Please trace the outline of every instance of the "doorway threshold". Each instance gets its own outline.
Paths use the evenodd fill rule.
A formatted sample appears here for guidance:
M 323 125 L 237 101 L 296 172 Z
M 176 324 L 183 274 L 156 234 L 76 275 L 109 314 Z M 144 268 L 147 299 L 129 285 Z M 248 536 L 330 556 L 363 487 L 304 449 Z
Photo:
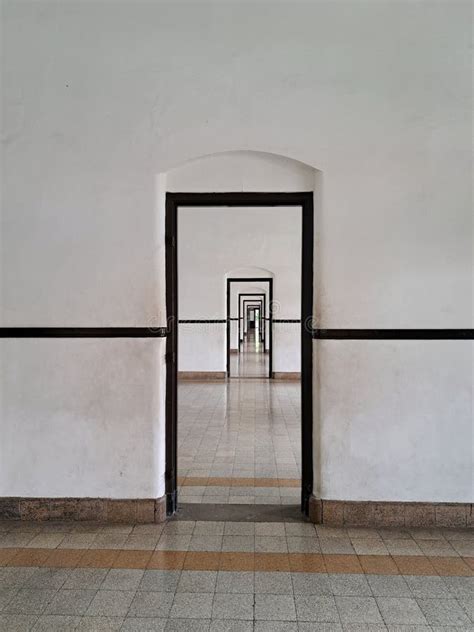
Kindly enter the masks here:
M 182 503 L 174 516 L 170 517 L 170 520 L 214 521 L 237 522 L 308 522 L 308 520 L 302 513 L 299 505 L 239 504 Z

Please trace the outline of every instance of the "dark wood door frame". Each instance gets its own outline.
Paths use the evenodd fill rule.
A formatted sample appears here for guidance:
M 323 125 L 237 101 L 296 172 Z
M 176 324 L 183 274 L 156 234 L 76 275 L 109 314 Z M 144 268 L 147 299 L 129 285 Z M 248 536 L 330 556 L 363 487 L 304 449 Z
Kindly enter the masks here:
M 265 342 L 265 326 L 266 304 L 266 294 L 262 293 L 238 293 L 238 320 L 239 328 L 238 326 L 239 346 L 240 349 L 241 321 L 242 317 L 241 310 L 241 301 L 242 297 L 246 297 L 251 296 L 260 297 L 263 305 L 262 330 L 262 342 L 266 343 Z
M 168 515 L 174 513 L 177 508 L 177 373 L 178 325 L 177 216 L 178 207 L 246 207 L 298 206 L 302 208 L 301 315 L 301 432 L 302 468 L 301 510 L 308 515 L 309 501 L 313 488 L 313 401 L 312 392 L 313 370 L 312 366 L 313 304 L 313 259 L 314 239 L 313 192 L 269 193 L 231 192 L 233 193 L 166 193 L 165 237 L 166 251 L 166 297 L 168 333 L 166 355 L 167 370 L 166 385 L 166 457 L 165 478 Z M 273 335 L 271 326 L 268 335 Z M 227 319 L 227 330 L 231 324 Z

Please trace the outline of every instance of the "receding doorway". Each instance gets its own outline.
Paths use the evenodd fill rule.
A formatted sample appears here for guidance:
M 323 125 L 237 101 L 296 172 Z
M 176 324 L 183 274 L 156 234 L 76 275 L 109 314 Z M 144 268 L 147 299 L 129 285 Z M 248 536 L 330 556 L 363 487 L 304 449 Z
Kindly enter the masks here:
M 301 297 L 299 318 L 287 320 L 275 317 L 272 301 L 265 317 L 265 336 L 271 339 L 275 334 L 274 328 L 288 322 L 300 328 L 300 382 L 290 385 L 280 384 L 273 377 L 273 366 L 269 365 L 270 371 L 263 391 L 257 386 L 258 380 L 237 380 L 238 386 L 232 386 L 233 380 L 225 379 L 208 386 L 204 385 L 202 392 L 218 394 L 216 401 L 223 411 L 224 421 L 233 413 L 234 424 L 239 421 L 240 413 L 236 415 L 235 400 L 245 407 L 250 402 L 258 416 L 259 397 L 263 397 L 268 410 L 276 410 L 271 401 L 274 393 L 287 398 L 287 392 L 297 393 L 298 397 L 292 402 L 292 395 L 288 400 L 288 409 L 293 409 L 299 430 L 296 435 L 295 446 L 299 456 L 301 476 L 295 482 L 300 490 L 299 504 L 303 513 L 307 515 L 309 500 L 313 486 L 312 388 L 312 331 L 311 327 L 313 306 L 313 192 L 297 193 L 166 193 L 166 292 L 169 333 L 167 340 L 166 443 L 166 489 L 168 514 L 173 514 L 178 508 L 178 488 L 183 489 L 184 481 L 178 481 L 178 356 L 179 307 L 178 302 L 178 249 L 181 245 L 178 238 L 178 208 L 213 208 L 224 214 L 226 209 L 250 208 L 256 212 L 267 207 L 295 207 L 300 210 L 301 268 Z M 219 339 L 222 325 L 228 330 L 231 324 L 230 317 L 214 313 L 214 317 L 185 321 L 205 324 L 215 332 L 214 336 Z M 243 445 L 229 453 L 229 458 L 240 456 L 252 447 Z M 260 318 L 264 308 L 254 303 L 254 312 L 258 308 Z M 219 458 L 223 462 L 227 459 L 227 453 L 223 452 Z M 193 386 L 185 385 L 192 398 Z M 249 389 L 242 399 L 241 392 L 243 387 Z M 277 479 L 270 487 L 278 486 L 282 479 Z M 271 238 L 271 223 L 266 234 Z M 208 473 L 206 481 L 213 477 Z M 270 383 L 274 384 L 267 393 Z M 193 247 L 188 241 L 187 247 Z
M 227 278 L 226 293 L 226 370 L 228 378 L 237 379 L 273 378 L 273 343 L 273 321 L 272 314 L 273 292 L 273 279 L 265 277 L 233 277 Z M 247 284 L 263 286 L 261 292 L 246 292 L 240 290 Z M 235 300 L 237 296 L 237 306 Z

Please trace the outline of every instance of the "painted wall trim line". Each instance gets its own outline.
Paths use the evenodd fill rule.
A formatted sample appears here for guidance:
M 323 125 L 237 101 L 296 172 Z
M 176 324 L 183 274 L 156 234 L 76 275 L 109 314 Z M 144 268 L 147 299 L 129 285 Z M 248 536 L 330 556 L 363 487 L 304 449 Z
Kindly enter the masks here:
M 299 319 L 275 319 L 274 317 L 273 322 L 274 323 L 278 324 L 285 323 L 301 323 L 301 320 Z
M 0 327 L 0 338 L 161 338 L 168 336 L 168 329 L 163 327 L 22 327 Z M 474 340 L 474 329 L 451 329 L 312 329 L 312 339 L 358 340 Z M 179 324 L 225 324 L 227 319 L 190 319 L 188 320 L 179 320 Z M 300 323 L 300 319 L 273 319 L 273 323 Z M 229 320 L 239 320 L 233 318 Z
M 2 327 L 0 330 L 0 338 L 162 338 L 167 336 L 168 332 L 167 327 L 158 327 L 154 328 L 150 327 Z
M 226 319 L 185 319 L 181 320 L 181 319 L 177 322 L 180 324 L 224 324 L 227 322 Z
M 313 339 L 342 339 L 350 340 L 354 339 L 369 340 L 445 340 L 468 339 L 474 339 L 474 329 L 312 329 L 312 335 Z

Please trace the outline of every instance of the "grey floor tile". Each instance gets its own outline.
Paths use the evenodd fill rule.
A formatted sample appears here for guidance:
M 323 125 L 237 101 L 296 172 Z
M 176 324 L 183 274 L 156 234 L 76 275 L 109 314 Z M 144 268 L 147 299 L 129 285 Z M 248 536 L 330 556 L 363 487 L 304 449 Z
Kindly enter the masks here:
M 12 615 L 0 614 L 0 632 L 30 632 L 38 619 L 38 616 L 34 615 Z
M 216 588 L 216 592 L 223 593 L 254 593 L 254 572 L 248 572 L 218 571 L 218 574 Z
M 255 552 L 273 552 L 284 553 L 288 552 L 288 549 L 286 537 L 274 536 L 260 536 L 256 535 L 255 540 Z
M 443 580 L 441 577 L 425 576 L 405 576 L 405 579 L 412 593 L 415 598 L 445 598 L 449 599 L 452 595 L 447 584 Z
M 291 553 L 318 553 L 321 551 L 319 541 L 315 538 L 306 537 L 302 536 L 287 536 L 287 541 L 288 551 Z
M 95 539 L 96 535 L 91 533 L 70 533 L 63 539 L 58 548 L 77 549 L 88 549 L 91 545 Z
M 285 523 L 271 522 L 261 522 L 255 524 L 255 536 L 285 536 Z
M 243 536 L 255 536 L 255 523 L 251 522 L 226 522 L 224 530 L 224 536 L 230 536 L 234 535 Z
M 137 535 L 131 534 L 127 539 L 122 548 L 125 550 L 154 550 L 158 542 L 160 535 Z
M 138 591 L 135 595 L 129 609 L 128 616 L 133 617 L 156 617 L 167 618 L 170 612 L 174 597 L 173 593 L 167 592 L 152 592 Z
M 210 624 L 210 619 L 169 619 L 166 623 L 165 632 L 209 632 Z
M 249 594 L 221 593 L 216 593 L 213 600 L 212 619 L 226 619 L 249 620 L 253 620 L 254 616 L 254 599 L 253 595 Z
M 284 524 L 286 536 L 312 537 L 312 538 L 316 539 L 316 531 L 313 524 L 309 523 L 286 523 Z
M 456 599 L 417 599 L 418 604 L 426 618 L 429 625 L 440 625 L 461 626 L 471 623 L 466 613 Z
M 378 597 L 376 600 L 383 619 L 385 623 L 396 624 L 426 624 L 427 622 L 425 617 L 418 605 L 415 599 L 402 597 Z
M 39 548 L 54 549 L 58 547 L 61 543 L 65 536 L 65 534 L 57 533 L 40 533 L 30 540 L 25 546 L 27 548 Z
M 316 622 L 339 623 L 340 619 L 334 597 L 330 596 L 308 595 L 295 595 L 295 601 L 298 621 L 311 621 Z
M 45 568 L 37 568 L 34 573 L 28 578 L 23 587 L 33 588 L 50 589 L 57 589 L 61 588 L 71 573 L 73 569 L 59 568 Z
M 290 573 L 282 572 L 255 572 L 255 593 L 282 594 L 292 595 L 293 587 Z
M 288 622 L 266 621 L 255 621 L 254 632 L 298 632 L 298 626 L 296 622 Z
M 76 630 L 81 620 L 79 616 L 55 615 L 41 615 L 31 630 L 34 632 L 68 632 Z
M 101 586 L 101 590 L 136 590 L 140 584 L 141 581 L 144 574 L 144 570 L 134 569 L 110 569 Z
M 193 618 L 200 619 L 211 618 L 213 595 L 212 593 L 176 593 L 172 607 L 170 617 L 173 618 Z
M 340 537 L 326 537 L 322 538 L 320 537 L 319 541 L 322 552 L 328 554 L 353 554 L 355 553 L 351 543 L 348 538 Z
M 472 622 L 474 622 L 474 595 L 473 595 L 469 597 L 459 598 L 458 601 Z
M 295 602 L 292 595 L 257 594 L 255 596 L 255 620 L 282 621 L 296 621 L 296 615 Z
M 365 575 L 349 574 L 330 574 L 329 579 L 330 585 L 334 595 L 343 596 L 371 596 L 372 592 Z
M 160 538 L 157 545 L 156 550 L 172 550 L 187 551 L 191 540 L 192 535 L 184 535 L 180 534 L 178 535 L 168 534 L 164 532 Z
M 222 543 L 222 551 L 229 552 L 249 552 L 254 551 L 255 547 L 255 537 L 252 535 L 243 536 L 241 535 L 224 535 Z
M 336 596 L 336 602 L 337 608 L 341 618 L 342 623 L 384 623 L 374 597 Z
M 45 614 L 79 616 L 84 615 L 97 591 L 96 590 L 82 589 L 61 589 L 56 593 L 46 609 Z
M 309 595 L 332 596 L 332 591 L 328 576 L 326 575 L 314 573 L 292 573 L 293 590 L 295 595 Z
M 86 616 L 81 618 L 81 620 L 77 628 L 77 632 L 118 632 L 121 628 L 124 619 L 121 617 L 93 616 Z
M 108 572 L 108 569 L 86 568 L 75 568 L 69 575 L 61 588 L 68 589 L 99 589 L 101 586 Z
M 423 555 L 422 551 L 414 540 L 406 540 L 398 539 L 396 540 L 385 540 L 385 544 L 391 556 L 392 555 Z
M 20 587 L 24 587 L 24 586 L 28 580 L 38 569 L 34 567 L 21 567 L 17 568 L 11 567 L 2 567 L 0 570 L 0 587 L 5 588 Z
M 163 529 L 162 533 L 170 535 L 190 535 L 193 533 L 195 526 L 195 521 L 187 521 L 183 520 L 181 521 L 170 521 L 166 523 Z
M 379 597 L 411 597 L 412 595 L 411 591 L 403 576 L 389 575 L 367 575 L 366 577 L 370 587 L 374 596 Z
M 212 551 L 215 552 L 221 551 L 222 547 L 222 536 L 216 535 L 195 535 L 193 534 L 190 541 L 189 546 L 189 551 L 204 551 L 208 552 Z
M 145 570 L 139 585 L 138 590 L 165 592 L 174 592 L 176 591 L 181 573 L 181 571 L 167 570 L 151 570 Z
M 57 590 L 51 589 L 23 588 L 18 590 L 18 592 L 3 609 L 3 613 L 8 614 L 42 614 L 53 598 Z
M 98 590 L 87 611 L 87 615 L 92 616 L 125 616 L 129 609 L 131 603 L 136 592 L 134 591 L 104 590 Z
M 125 543 L 127 539 L 127 534 L 100 533 L 94 539 L 90 546 L 91 549 L 121 549 Z
M 125 619 L 121 628 L 120 629 L 121 632 L 164 632 L 166 628 L 167 618 L 139 617 L 132 617 L 130 616 Z
M 232 620 L 212 619 L 209 632 L 253 632 L 254 626 L 252 621 Z
M 8 605 L 8 604 L 17 593 L 20 589 L 16 587 L 8 588 L 0 588 L 0 613 L 4 607 Z
M 443 577 L 443 580 L 447 586 L 452 596 L 459 598 L 471 598 L 474 594 L 474 577 Z
M 300 621 L 298 624 L 298 632 L 344 632 L 341 623 L 317 622 L 307 622 Z
M 215 591 L 217 576 L 217 571 L 182 571 L 179 581 L 177 589 L 178 592 L 193 592 L 210 593 Z
M 389 555 L 388 551 L 382 539 L 372 539 L 352 538 L 351 542 L 353 547 L 355 551 L 358 555 Z
M 221 521 L 196 521 L 194 530 L 192 535 L 202 535 L 207 536 L 216 535 L 220 536 L 224 534 L 224 530 L 225 522 Z
M 387 626 L 383 623 L 376 624 L 366 623 L 344 623 L 343 628 L 344 632 L 387 632 Z M 395 626 L 401 628 L 396 632 L 418 632 L 414 629 L 419 626 L 403 625 Z M 429 632 L 426 628 L 423 632 Z

